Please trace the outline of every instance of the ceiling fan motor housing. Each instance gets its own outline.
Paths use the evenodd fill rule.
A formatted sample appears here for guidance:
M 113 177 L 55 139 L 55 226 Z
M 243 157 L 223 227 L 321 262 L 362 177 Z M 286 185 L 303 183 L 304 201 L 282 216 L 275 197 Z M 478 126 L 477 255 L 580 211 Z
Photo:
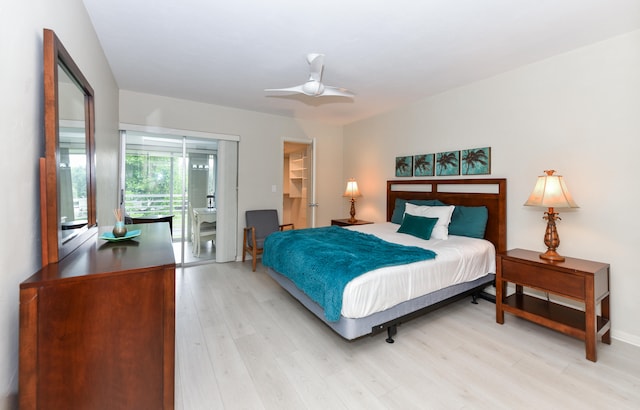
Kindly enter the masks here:
M 321 82 L 313 80 L 308 80 L 302 87 L 303 93 L 309 96 L 317 96 L 321 95 L 324 91 L 324 86 Z

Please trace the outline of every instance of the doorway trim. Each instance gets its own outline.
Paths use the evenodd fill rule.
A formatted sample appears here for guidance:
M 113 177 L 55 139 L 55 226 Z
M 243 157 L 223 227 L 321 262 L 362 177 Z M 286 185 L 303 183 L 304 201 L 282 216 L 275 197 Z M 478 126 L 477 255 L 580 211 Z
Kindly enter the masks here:
M 316 138 L 294 138 L 282 137 L 280 156 L 280 165 L 281 175 L 280 179 L 284 185 L 285 176 L 285 166 L 284 162 L 285 150 L 285 143 L 291 143 L 300 144 L 309 146 L 311 150 L 311 167 L 309 171 L 309 183 L 307 201 L 307 208 L 309 209 L 308 228 L 313 228 L 316 226 L 317 210 L 318 204 L 316 200 Z M 280 202 L 280 214 L 283 215 L 283 198 Z M 282 188 L 282 196 L 284 199 L 284 186 Z

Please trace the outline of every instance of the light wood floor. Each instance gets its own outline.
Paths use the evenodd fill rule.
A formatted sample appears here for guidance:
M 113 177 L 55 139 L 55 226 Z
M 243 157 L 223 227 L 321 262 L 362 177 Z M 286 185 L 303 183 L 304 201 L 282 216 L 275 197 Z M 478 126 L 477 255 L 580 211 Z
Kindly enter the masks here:
M 463 300 L 400 326 L 395 344 L 385 344 L 385 333 L 349 342 L 339 337 L 279 287 L 265 272 L 262 266 L 254 274 L 248 262 L 201 266 L 177 270 L 176 347 L 176 409 L 513 409 L 517 408 L 574 409 L 640 409 L 640 348 L 614 340 L 610 346 L 597 342 L 598 362 L 586 361 L 583 342 L 506 314 L 505 325 L 495 324 L 495 305 L 485 301 L 475 305 Z

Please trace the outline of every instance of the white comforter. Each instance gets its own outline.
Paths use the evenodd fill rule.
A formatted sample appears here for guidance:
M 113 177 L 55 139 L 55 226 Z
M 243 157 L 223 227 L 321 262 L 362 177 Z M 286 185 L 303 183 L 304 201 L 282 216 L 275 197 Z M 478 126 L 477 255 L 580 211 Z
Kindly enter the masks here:
M 495 273 L 495 250 L 493 244 L 486 240 L 450 235 L 447 240 L 423 240 L 406 234 L 396 233 L 399 225 L 388 222 L 353 226 L 347 228 L 375 235 L 386 241 L 411 246 L 416 246 L 436 251 L 436 259 L 398 266 L 381 268 L 362 275 L 349 282 L 345 288 L 343 296 L 342 316 L 349 318 L 361 318 L 394 306 L 400 303 L 458 283 L 471 281 L 490 273 Z

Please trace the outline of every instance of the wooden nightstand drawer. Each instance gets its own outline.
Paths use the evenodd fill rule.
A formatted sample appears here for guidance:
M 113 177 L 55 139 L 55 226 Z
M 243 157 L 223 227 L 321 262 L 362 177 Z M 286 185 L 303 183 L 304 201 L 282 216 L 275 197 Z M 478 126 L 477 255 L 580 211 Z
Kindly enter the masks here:
M 585 297 L 585 281 L 583 275 L 574 275 L 564 272 L 558 272 L 551 269 L 542 270 L 538 266 L 534 266 L 505 259 L 502 262 L 502 273 L 503 279 L 518 284 L 539 289 L 583 301 Z

